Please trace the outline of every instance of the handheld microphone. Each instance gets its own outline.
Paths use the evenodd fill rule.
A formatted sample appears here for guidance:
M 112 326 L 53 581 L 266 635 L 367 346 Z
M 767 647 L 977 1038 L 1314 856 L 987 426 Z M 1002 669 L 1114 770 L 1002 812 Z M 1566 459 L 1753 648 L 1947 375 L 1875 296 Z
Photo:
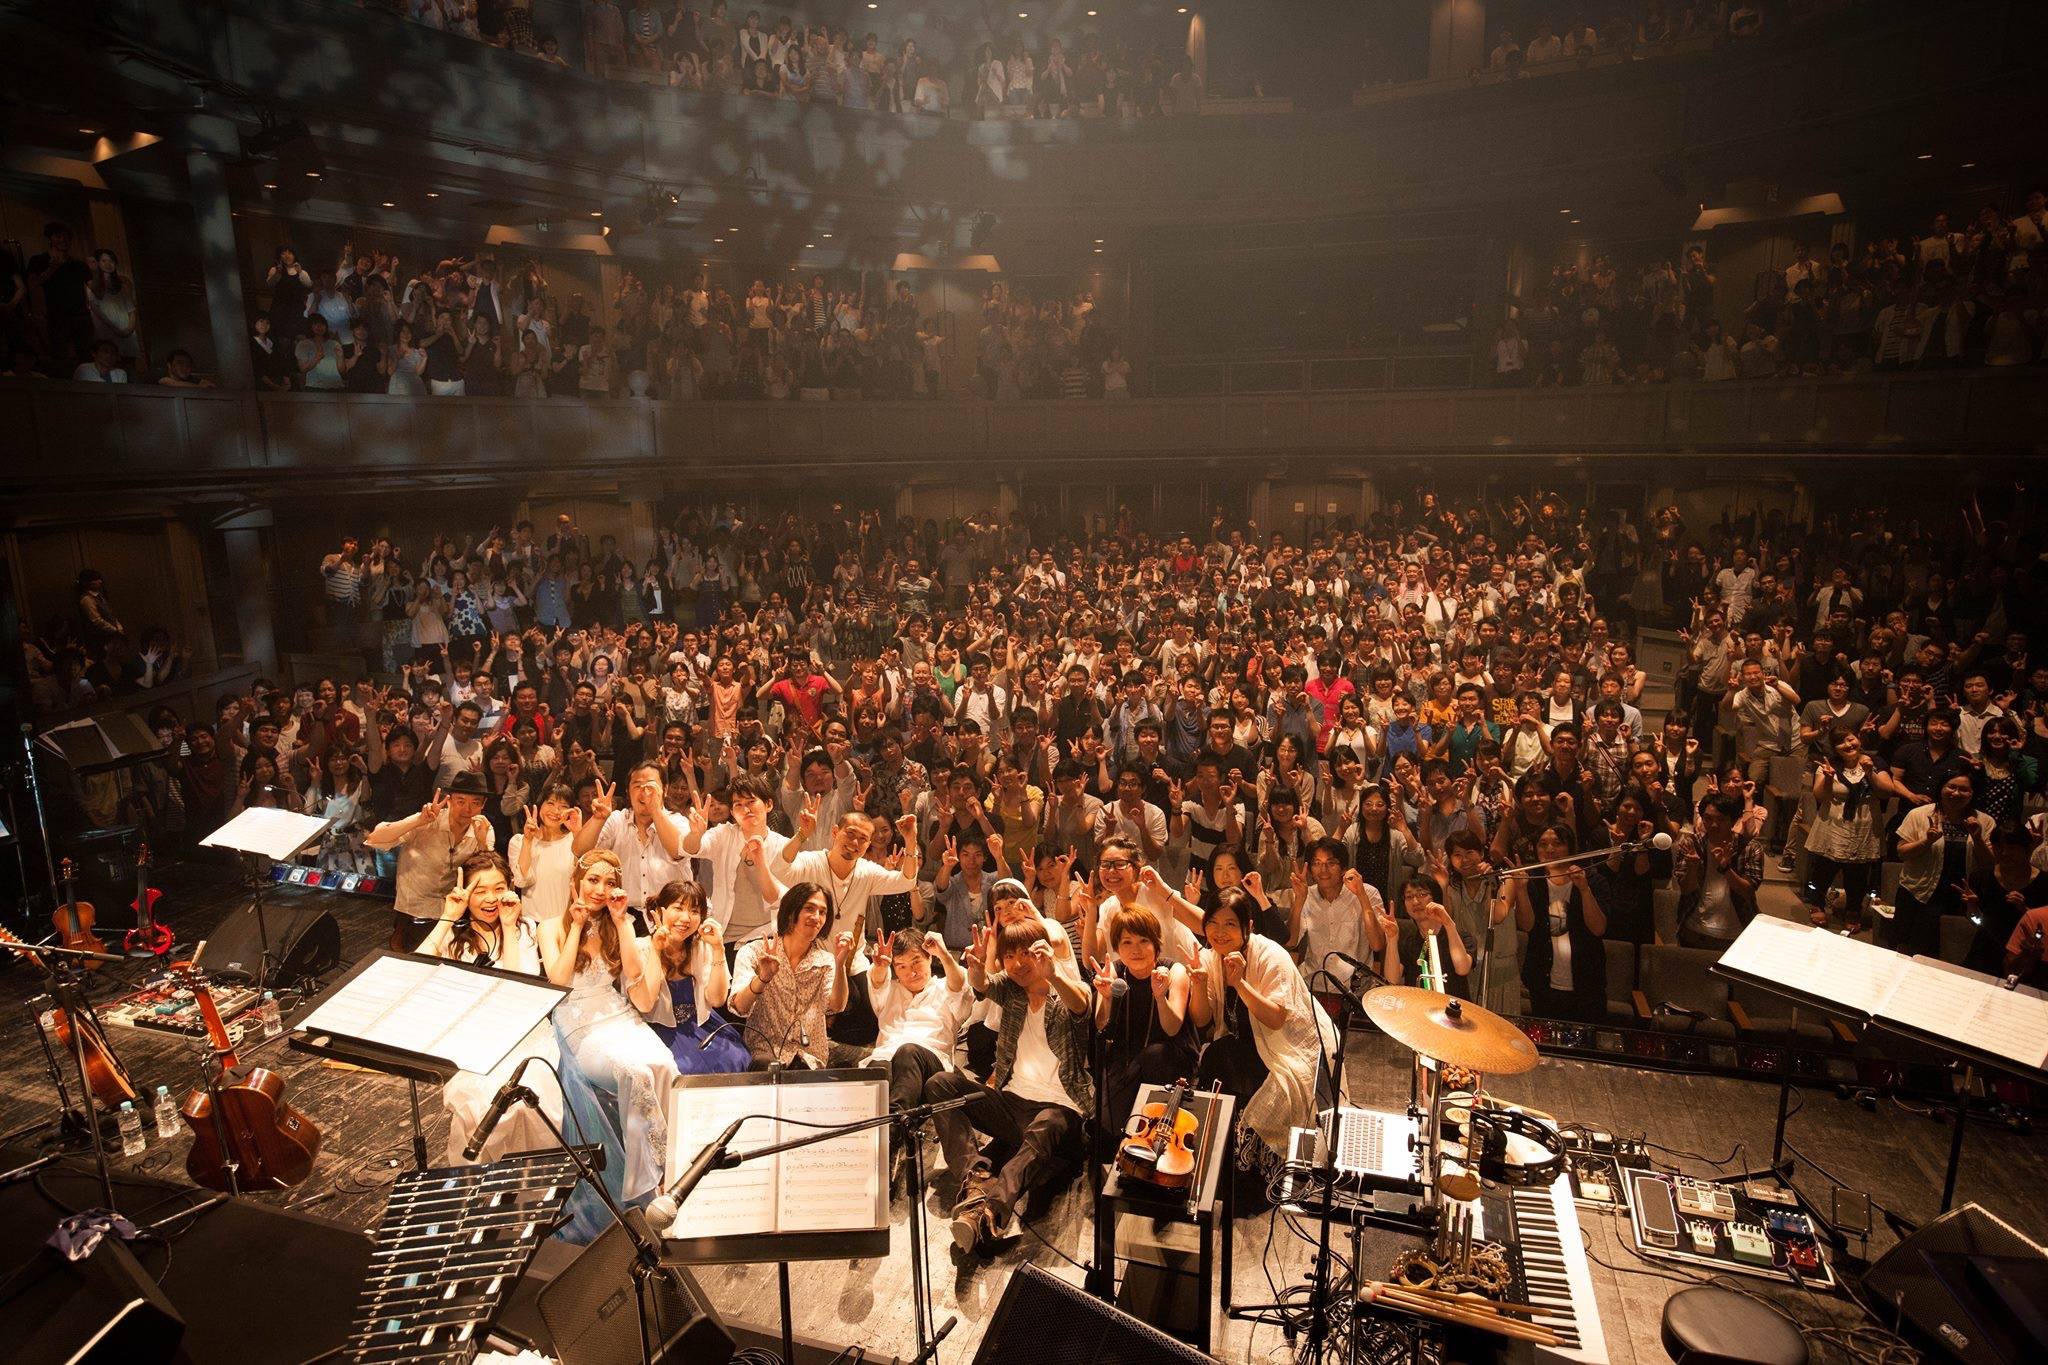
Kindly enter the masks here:
M 1128 994 L 1129 984 L 1123 976 L 1117 976 L 1112 981 L 1109 992 L 1110 998 L 1114 1000 L 1123 998 Z
M 475 1161 L 495 1128 L 513 1105 L 531 1094 L 520 1083 L 524 1070 L 534 1060 L 530 1055 L 521 1059 L 508 1081 L 499 1089 L 462 1152 L 464 1161 Z

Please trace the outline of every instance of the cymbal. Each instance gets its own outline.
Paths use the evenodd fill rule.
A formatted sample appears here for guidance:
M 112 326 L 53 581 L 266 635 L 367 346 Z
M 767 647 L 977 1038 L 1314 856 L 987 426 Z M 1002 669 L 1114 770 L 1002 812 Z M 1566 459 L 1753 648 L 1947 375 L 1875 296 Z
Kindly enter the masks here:
M 1421 988 L 1386 986 L 1369 991 L 1364 998 L 1365 1013 L 1387 1034 L 1416 1053 L 1488 1074 L 1513 1075 L 1532 1069 L 1540 1059 L 1535 1046 L 1525 1034 L 1500 1016 L 1477 1005 Z

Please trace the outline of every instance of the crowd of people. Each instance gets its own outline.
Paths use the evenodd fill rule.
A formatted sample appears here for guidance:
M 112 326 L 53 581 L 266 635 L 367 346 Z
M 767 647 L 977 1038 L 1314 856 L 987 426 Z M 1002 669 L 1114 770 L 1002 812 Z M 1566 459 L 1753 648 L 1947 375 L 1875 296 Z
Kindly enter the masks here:
M 1124 512 L 1081 528 L 983 516 L 942 527 L 847 511 L 816 521 L 696 504 L 664 526 L 639 562 L 565 516 L 405 547 L 382 537 L 343 540 L 316 565 L 330 645 L 362 652 L 359 672 L 221 698 L 210 723 L 162 716 L 168 847 L 253 805 L 292 806 L 334 822 L 316 857 L 327 870 L 390 878 L 397 942 L 543 971 L 574 992 L 551 1037 L 568 1085 L 613 1093 L 628 1193 L 659 1177 L 660 1086 L 673 1069 L 829 1062 L 877 1048 L 902 1103 L 944 1092 L 981 1097 L 942 1130 L 960 1186 L 963 1245 L 981 1245 L 1086 1126 L 1094 1084 L 1078 1052 L 1092 1011 L 1111 1038 L 1104 1102 L 1198 1065 L 1247 1101 L 1247 1151 L 1270 1151 L 1313 1102 L 1314 1054 L 1354 973 L 1432 982 L 1501 1010 L 1567 1020 L 1605 1017 L 1605 940 L 1651 941 L 1659 889 L 1675 890 L 1680 943 L 1724 947 L 1754 915 L 1770 858 L 1798 866 L 1812 916 L 1913 952 L 1934 951 L 1943 914 L 1979 922 L 1969 964 L 2042 980 L 2038 933 L 2048 922 L 2038 823 L 2048 702 L 2039 542 L 2023 491 L 1998 521 L 1965 504 L 1954 521 L 1832 509 L 1803 524 L 1775 514 L 1695 527 L 1669 506 L 1642 520 L 1545 496 L 1470 505 L 1425 494 L 1294 537 L 1218 517 L 1200 533 L 1150 534 Z M 1681 627 L 1689 653 L 1675 704 L 1650 711 L 1630 640 L 1647 623 Z M 1885 858 L 1902 864 L 1892 904 L 1873 894 Z M 1541 874 L 1507 870 L 1604 850 Z M 977 1156 L 975 1131 L 998 1138 L 994 1165 Z M 471 1112 L 492 1087 L 467 1077 Z
M 2013 367 L 2048 360 L 2048 194 L 2030 192 L 2019 215 L 2008 217 L 1989 204 L 1967 219 L 1938 212 L 1921 232 L 1867 237 L 1859 247 L 1836 241 L 1821 258 L 1808 243 L 1794 244 L 1790 264 L 1758 275 L 1738 326 L 1725 327 L 1716 313 L 1717 270 L 1700 245 L 1687 247 L 1679 264 L 1668 258 L 1636 270 L 1597 255 L 1589 265 L 1554 266 L 1546 285 L 1511 301 L 1495 339 L 1491 366 L 1495 384 L 1536 386 L 1762 379 L 1972 366 Z
M 253 317 L 250 344 L 257 384 L 266 391 L 310 390 L 441 396 L 780 400 L 949 397 L 941 359 L 950 320 L 921 312 L 907 280 L 884 290 L 858 278 L 758 278 L 742 291 L 714 284 L 707 269 L 654 284 L 628 268 L 609 300 L 561 290 L 532 257 L 502 275 L 494 256 L 449 256 L 406 271 L 394 252 L 346 243 L 332 267 L 305 262 L 291 246 L 279 248 L 260 282 L 264 308 Z M 1046 299 L 997 279 L 984 294 L 970 394 L 991 399 L 1130 397 L 1131 367 L 1088 289 Z M 14 357 L 1 373 L 114 383 L 149 382 L 131 286 L 120 279 L 111 252 L 100 252 L 90 268 L 70 258 L 70 229 L 53 222 L 46 230 L 51 250 L 28 263 L 28 277 L 42 282 L 43 314 L 22 313 L 4 351 Z M 157 385 L 211 387 L 182 349 L 168 354 Z M 68 288 L 73 265 L 81 282 L 76 300 Z M 130 298 L 117 313 L 104 300 Z
M 1636 60 L 1693 40 L 1753 40 L 1768 32 L 1766 5 L 1732 0 L 1629 0 L 1595 12 L 1579 8 L 1568 17 L 1561 17 L 1545 5 L 1522 27 L 1501 27 L 1484 63 L 1484 72 L 1490 76 L 1512 78 L 1559 63 L 1580 62 L 1603 54 Z M 1848 8 L 1848 2 L 1803 7 L 1812 10 Z M 1780 15 L 1785 27 L 1812 16 Z
M 1020 33 L 962 48 L 958 54 L 921 51 L 915 38 L 886 42 L 875 32 L 855 35 L 842 25 L 806 22 L 793 16 L 730 11 L 725 0 L 701 8 L 674 0 L 583 0 L 581 37 L 584 65 L 593 74 L 651 81 L 682 89 L 774 97 L 884 112 L 983 118 L 1149 117 L 1199 114 L 1206 87 L 1191 58 L 1156 41 L 1135 54 L 1121 40 L 1087 32 L 1076 39 L 1048 36 L 1040 49 Z M 396 11 L 412 21 L 566 66 L 558 34 L 535 32 L 530 5 L 508 0 L 364 0 L 367 5 Z

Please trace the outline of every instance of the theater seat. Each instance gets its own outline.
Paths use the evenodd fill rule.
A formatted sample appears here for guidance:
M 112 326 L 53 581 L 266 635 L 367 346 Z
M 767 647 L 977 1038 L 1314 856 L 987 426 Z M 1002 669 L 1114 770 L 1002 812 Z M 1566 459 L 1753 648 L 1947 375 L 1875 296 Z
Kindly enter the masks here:
M 1942 961 L 1960 965 L 1968 955 L 1977 935 L 1977 925 L 1966 915 L 1942 915 L 1939 925 L 1939 955 Z
M 1728 983 L 1709 970 L 1722 954 L 1719 950 L 1652 945 L 1643 948 L 1640 985 L 1633 998 L 1638 1022 L 1661 1031 L 1709 1038 L 1733 1039 L 1737 1028 L 1726 1016 Z
M 1826 1045 L 1837 1040 L 1838 1036 L 1825 1015 L 1811 1009 L 1801 1012 L 1795 1023 L 1793 1003 L 1786 998 L 1746 982 L 1734 982 L 1726 1011 L 1742 1037 L 1757 1041 L 1786 1041 Z
M 1637 945 L 1626 941 L 1609 939 L 1605 941 L 1606 957 L 1606 1015 L 1610 1022 L 1625 1024 L 1635 1022 L 1634 995 L 1638 980 L 1639 949 Z

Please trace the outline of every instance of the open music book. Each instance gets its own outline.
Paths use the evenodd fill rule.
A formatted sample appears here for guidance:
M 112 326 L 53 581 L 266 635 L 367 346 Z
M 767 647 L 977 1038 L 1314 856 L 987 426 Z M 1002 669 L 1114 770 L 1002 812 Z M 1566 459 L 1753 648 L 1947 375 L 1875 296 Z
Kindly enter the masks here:
M 568 992 L 539 977 L 522 976 L 385 950 L 338 984 L 295 1028 L 295 1034 L 330 1034 L 444 1061 L 463 1071 L 487 1075 Z
M 886 1191 L 887 1127 L 878 1127 L 709 1173 L 682 1205 L 666 1237 L 678 1241 L 717 1237 L 874 1231 L 887 1228 Z M 874 1071 L 769 1076 L 756 1074 L 681 1077 L 670 1132 L 669 1171 L 680 1174 L 702 1148 L 737 1118 L 755 1115 L 735 1136 L 729 1151 L 740 1154 L 814 1133 L 818 1126 L 830 1126 L 878 1116 L 887 1109 L 886 1072 Z
M 1924 1034 L 2037 1070 L 2048 1070 L 2048 998 L 2025 988 L 2009 989 L 2000 980 L 1926 957 L 1910 957 L 1817 928 L 1759 915 L 1724 953 L 1717 964 L 1723 970 L 1789 994 L 1814 999 L 1847 1012 Z

